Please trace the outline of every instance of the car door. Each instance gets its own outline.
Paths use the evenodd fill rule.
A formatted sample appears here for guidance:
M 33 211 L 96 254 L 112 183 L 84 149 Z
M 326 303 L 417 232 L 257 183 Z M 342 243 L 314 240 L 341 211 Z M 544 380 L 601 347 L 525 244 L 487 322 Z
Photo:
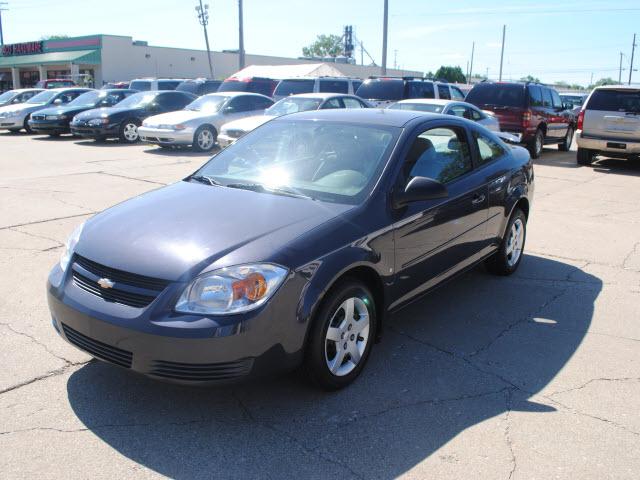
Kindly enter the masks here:
M 559 133 L 557 130 L 557 125 L 554 124 L 554 118 L 555 114 L 552 95 L 550 89 L 545 87 L 540 87 L 542 94 L 543 104 L 543 108 L 539 110 L 544 122 L 546 125 L 547 132 L 545 138 L 546 142 L 554 142 L 559 138 Z
M 480 258 L 487 243 L 486 223 L 488 215 L 487 185 L 482 174 L 478 175 L 474 170 L 468 130 L 460 121 L 432 123 L 416 132 L 399 174 L 395 189 L 401 191 L 414 176 L 421 176 L 438 180 L 448 188 L 447 198 L 413 202 L 397 212 L 399 218 L 393 224 L 394 231 L 396 280 L 394 285 L 396 301 L 392 308 L 424 292 L 441 281 Z
M 553 111 L 551 118 L 551 123 L 553 126 L 554 138 L 559 139 L 565 138 L 568 129 L 572 121 L 572 115 L 568 112 L 567 112 L 559 95 L 556 90 L 549 89 L 552 97 Z
M 439 99 L 443 99 L 450 100 L 451 98 L 449 87 L 447 84 L 437 84 L 438 96 Z

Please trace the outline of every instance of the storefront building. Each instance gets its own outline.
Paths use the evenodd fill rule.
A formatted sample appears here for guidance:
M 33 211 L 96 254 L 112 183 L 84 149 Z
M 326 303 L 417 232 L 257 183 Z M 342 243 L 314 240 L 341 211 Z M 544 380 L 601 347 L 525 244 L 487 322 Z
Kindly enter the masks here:
M 199 50 L 152 46 L 143 41 L 134 41 L 132 37 L 111 35 L 93 35 L 88 36 L 36 41 L 4 45 L 0 58 L 0 91 L 15 88 L 33 87 L 40 80 L 58 78 L 71 79 L 82 85 L 99 87 L 108 82 L 128 81 L 135 78 L 148 77 L 185 78 L 210 77 L 206 50 Z M 211 52 L 215 79 L 224 79 L 239 70 L 237 52 Z M 246 65 L 279 65 L 313 63 L 318 61 L 280 57 L 246 54 Z M 379 73 L 379 67 L 331 63 L 345 75 L 365 78 Z M 388 75 L 421 75 L 421 72 L 388 69 Z

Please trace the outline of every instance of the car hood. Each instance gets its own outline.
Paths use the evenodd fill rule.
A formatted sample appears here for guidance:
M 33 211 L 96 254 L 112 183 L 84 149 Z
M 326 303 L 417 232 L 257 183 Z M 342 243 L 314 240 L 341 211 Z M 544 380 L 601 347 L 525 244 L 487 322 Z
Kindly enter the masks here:
M 134 115 L 144 110 L 139 108 L 120 108 L 116 107 L 108 107 L 96 108 L 88 110 L 76 115 L 76 119 L 83 120 L 88 120 L 98 118 L 111 117 L 109 116 L 119 115 L 130 114 Z
M 44 108 L 48 105 L 46 103 L 39 104 L 20 103 L 18 104 L 8 105 L 0 108 L 0 113 L 9 112 L 34 111 Z
M 87 221 L 76 249 L 77 253 L 89 259 L 107 266 L 129 272 L 173 281 L 189 279 L 214 263 L 229 265 L 257 261 L 276 261 L 275 255 L 301 235 L 349 210 L 353 206 L 325 203 L 302 198 L 296 198 L 183 181 L 142 195 L 110 208 Z
M 38 112 L 39 114 L 50 115 L 57 115 L 70 114 L 87 110 L 92 108 L 85 106 L 63 106 L 61 107 L 50 107 L 43 109 Z
M 156 115 L 149 117 L 145 120 L 145 125 L 173 125 L 182 123 L 201 118 L 215 116 L 215 113 L 206 114 L 202 112 L 190 110 L 180 110 Z
M 256 128 L 276 117 L 269 115 L 257 115 L 237 120 L 227 123 L 223 126 L 223 130 L 239 130 L 247 132 L 251 131 Z

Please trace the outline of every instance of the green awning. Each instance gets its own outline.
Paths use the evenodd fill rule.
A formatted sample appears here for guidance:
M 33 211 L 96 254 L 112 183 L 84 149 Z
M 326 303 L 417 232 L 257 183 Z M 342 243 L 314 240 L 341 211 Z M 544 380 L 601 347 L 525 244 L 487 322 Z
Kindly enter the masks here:
M 9 67 L 32 66 L 52 64 L 63 64 L 67 63 L 82 64 L 100 64 L 100 50 L 81 50 L 76 51 L 52 52 L 32 55 L 4 56 L 0 56 L 0 67 Z

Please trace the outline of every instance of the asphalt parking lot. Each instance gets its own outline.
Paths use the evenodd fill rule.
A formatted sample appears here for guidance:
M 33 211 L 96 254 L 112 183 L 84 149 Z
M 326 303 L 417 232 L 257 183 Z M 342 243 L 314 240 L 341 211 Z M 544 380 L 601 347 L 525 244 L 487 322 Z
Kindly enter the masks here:
M 636 479 L 640 467 L 640 163 L 605 159 L 590 167 L 576 167 L 575 152 L 563 153 L 550 146 L 536 163 L 536 190 L 524 260 L 516 275 L 498 279 L 477 268 L 391 318 L 383 342 L 377 345 L 361 378 L 351 387 L 333 394 L 322 393 L 295 376 L 230 387 L 207 389 L 184 388 L 158 383 L 96 361 L 67 345 L 52 329 L 45 297 L 45 280 L 51 266 L 59 259 L 63 242 L 76 225 L 94 213 L 132 196 L 183 178 L 206 160 L 208 155 L 138 146 L 0 133 L 0 245 L 3 271 L 0 277 L 0 467 L 2 478 L 121 478 L 125 476 L 191 478 L 368 478 Z

